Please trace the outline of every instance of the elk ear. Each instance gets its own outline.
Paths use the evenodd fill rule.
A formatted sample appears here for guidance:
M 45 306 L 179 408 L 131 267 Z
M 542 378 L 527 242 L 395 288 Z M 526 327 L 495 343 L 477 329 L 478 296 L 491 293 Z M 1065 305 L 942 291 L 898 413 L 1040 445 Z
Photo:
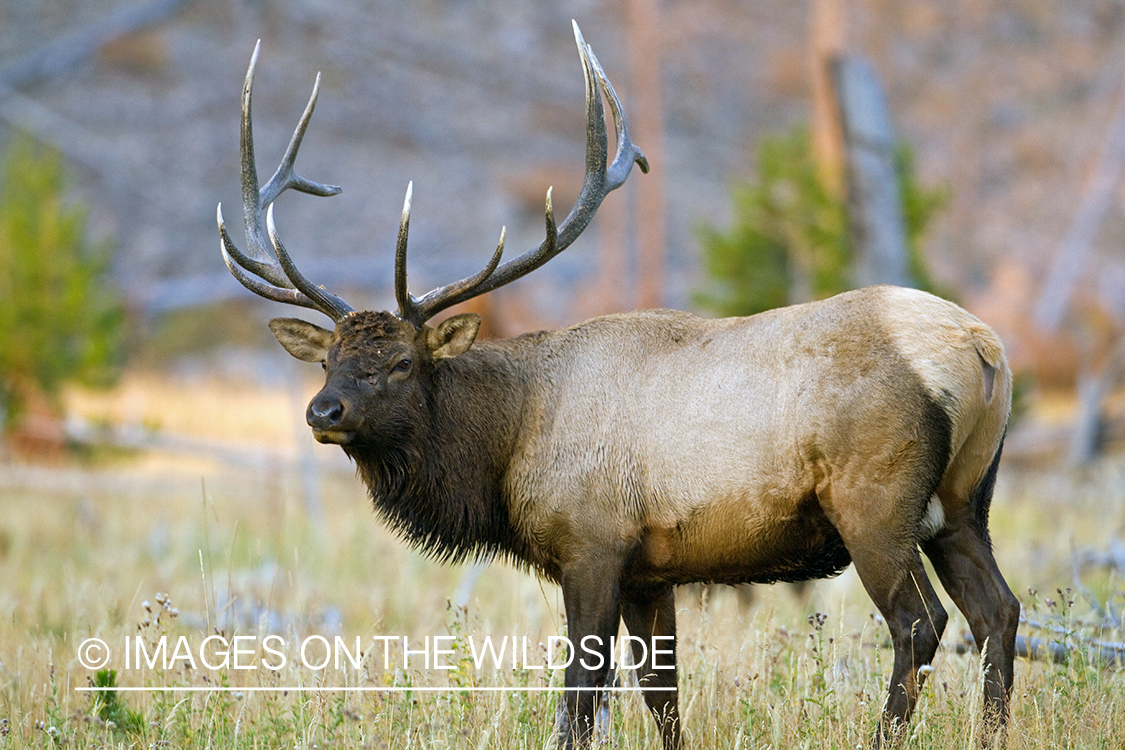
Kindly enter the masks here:
M 442 360 L 459 356 L 468 350 L 474 342 L 481 323 L 481 317 L 474 313 L 466 313 L 454 316 L 444 321 L 434 328 L 427 331 L 427 344 L 431 352 L 432 359 L 436 363 Z
M 295 358 L 308 362 L 316 363 L 324 361 L 332 338 L 333 333 L 303 320 L 290 318 L 274 318 L 269 323 L 269 328 L 283 347 Z

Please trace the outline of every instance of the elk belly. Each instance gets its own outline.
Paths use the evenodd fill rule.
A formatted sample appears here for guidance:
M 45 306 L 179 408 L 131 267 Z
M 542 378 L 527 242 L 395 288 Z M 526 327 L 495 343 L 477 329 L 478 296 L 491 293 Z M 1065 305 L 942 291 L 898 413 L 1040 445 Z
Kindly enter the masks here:
M 800 581 L 827 577 L 837 574 L 850 564 L 850 557 L 838 533 L 825 516 L 814 496 L 810 495 L 794 503 L 790 512 L 778 516 L 763 513 L 763 506 L 743 499 L 715 503 L 695 508 L 691 514 L 673 524 L 653 524 L 644 529 L 636 558 L 628 574 L 636 580 L 669 583 L 707 582 L 720 583 L 768 583 L 778 581 Z

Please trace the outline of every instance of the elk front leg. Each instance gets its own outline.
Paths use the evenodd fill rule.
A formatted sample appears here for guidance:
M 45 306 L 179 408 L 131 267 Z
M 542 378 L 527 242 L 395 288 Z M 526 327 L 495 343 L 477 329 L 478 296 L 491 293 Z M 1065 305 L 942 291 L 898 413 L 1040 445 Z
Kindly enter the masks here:
M 607 695 L 601 688 L 606 685 L 612 659 L 611 640 L 617 633 L 621 616 L 621 599 L 617 564 L 596 560 L 597 564 L 587 563 L 579 568 L 564 571 L 561 582 L 567 619 L 568 636 L 573 652 L 565 673 L 565 691 L 558 730 L 559 748 L 588 748 L 593 736 L 597 709 Z
M 622 592 L 622 617 L 631 635 L 643 641 L 631 641 L 638 683 L 644 690 L 645 702 L 660 728 L 664 750 L 679 750 L 682 746 L 680 721 L 678 713 L 675 638 L 675 606 L 673 590 L 671 585 L 657 588 L 627 589 Z

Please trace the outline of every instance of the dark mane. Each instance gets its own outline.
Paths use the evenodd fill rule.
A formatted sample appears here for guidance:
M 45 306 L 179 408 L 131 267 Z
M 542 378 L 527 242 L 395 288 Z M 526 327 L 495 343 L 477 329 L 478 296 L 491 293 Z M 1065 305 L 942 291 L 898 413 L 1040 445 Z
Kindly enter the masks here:
M 535 336 L 500 343 L 481 342 L 463 356 L 442 363 L 434 370 L 426 396 L 431 421 L 392 445 L 344 447 L 368 488 L 376 511 L 392 530 L 414 547 L 439 562 L 456 562 L 499 555 L 526 566 L 526 545 L 511 524 L 502 485 L 522 396 L 521 379 L 508 354 L 511 344 L 529 343 Z

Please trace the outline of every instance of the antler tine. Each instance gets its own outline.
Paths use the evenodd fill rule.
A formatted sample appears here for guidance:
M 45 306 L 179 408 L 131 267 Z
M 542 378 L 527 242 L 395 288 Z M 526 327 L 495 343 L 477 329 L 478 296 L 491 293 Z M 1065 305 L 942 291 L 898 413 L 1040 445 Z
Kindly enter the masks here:
M 272 260 L 262 230 L 262 203 L 256 166 L 252 122 L 252 91 L 261 43 L 260 39 L 255 46 L 244 82 L 241 103 L 240 136 L 240 169 L 244 226 L 249 256 L 244 255 L 231 243 L 228 249 L 233 259 L 245 269 L 276 286 L 292 289 L 292 285 Z
M 621 104 L 608 79 L 575 22 L 573 28 L 583 65 L 586 88 L 587 118 L 586 174 L 578 199 L 561 226 L 556 227 L 549 189 L 546 201 L 546 237 L 539 246 L 498 267 L 503 241 L 487 267 L 472 277 L 436 289 L 416 300 L 405 292 L 405 238 L 400 230 L 401 277 L 396 263 L 396 280 L 402 278 L 402 291 L 399 295 L 400 315 L 418 325 L 448 307 L 500 287 L 533 271 L 567 248 L 584 230 L 608 193 L 623 184 L 635 162 L 647 174 L 649 166 L 644 154 L 629 139 Z M 615 120 L 616 150 L 613 162 L 608 165 L 608 140 L 602 94 L 606 97 Z
M 487 279 L 496 269 L 501 259 L 505 245 L 506 227 L 502 228 L 497 248 L 489 263 L 483 269 L 473 276 L 455 283 L 427 293 L 421 300 L 415 298 L 408 292 L 407 283 L 406 262 L 412 194 L 412 180 L 408 185 L 396 247 L 395 276 L 395 291 L 399 309 L 397 314 L 400 319 L 411 322 L 420 327 L 433 313 L 427 312 L 439 294 L 451 296 L 471 291 Z
M 480 294 L 479 287 L 493 275 L 499 265 L 504 250 L 506 238 L 506 227 L 502 227 L 497 247 L 488 264 L 475 275 L 431 291 L 418 300 L 410 295 L 405 309 L 400 305 L 399 317 L 419 326 L 439 311 Z
M 319 72 L 315 79 L 312 93 L 300 120 L 292 136 L 283 158 L 274 174 L 262 190 L 260 200 L 263 205 L 270 205 L 285 190 L 291 188 L 301 192 L 324 197 L 338 195 L 342 190 L 341 186 L 329 185 L 308 180 L 295 173 L 294 168 L 295 159 L 318 99 L 321 76 Z
M 276 234 L 271 215 L 267 216 L 269 240 L 262 228 L 263 213 L 271 213 L 274 202 L 287 188 L 324 197 L 338 194 L 342 188 L 307 180 L 294 172 L 294 162 L 318 98 L 320 78 L 318 74 L 309 100 L 278 168 L 264 187 L 259 189 L 254 150 L 251 107 L 253 83 L 260 47 L 260 40 L 255 47 L 244 83 L 242 99 L 240 148 L 243 213 L 248 254 L 242 253 L 232 242 L 225 226 L 220 205 L 217 215 L 221 239 L 220 248 L 225 262 L 237 280 L 250 290 L 268 299 L 318 309 L 337 322 L 353 310 L 346 302 L 314 285 L 303 276 L 292 262 Z M 262 281 L 253 278 L 245 272 L 258 276 Z
M 398 314 L 401 319 L 406 320 L 413 312 L 417 301 L 409 294 L 407 286 L 406 262 L 413 184 L 410 180 L 407 188 L 396 246 L 395 265 L 395 292 L 399 310 Z
M 218 222 L 221 240 L 220 249 L 225 263 L 234 277 L 248 289 L 263 297 L 279 302 L 297 305 L 314 309 L 319 309 L 316 303 L 300 292 L 295 289 L 273 286 L 246 274 L 241 265 L 232 259 L 232 252 L 240 256 L 229 236 L 223 220 L 220 203 L 218 210 Z
M 650 171 L 650 166 L 643 152 L 630 141 L 622 105 L 613 87 L 589 45 L 584 48 L 589 54 L 589 60 L 595 72 L 598 81 L 612 112 L 615 124 L 616 148 L 614 159 L 606 170 L 606 192 L 611 191 L 621 186 L 627 178 L 634 163 L 646 174 Z M 574 27 L 577 38 L 581 40 L 581 34 L 575 22 Z M 603 133 L 605 123 L 603 114 L 600 125 Z
M 587 171 L 577 202 L 559 229 L 559 252 L 573 242 L 585 228 L 608 193 L 622 185 L 636 163 L 644 174 L 649 171 L 649 164 L 643 152 L 630 141 L 621 103 L 592 49 L 585 41 L 576 22 L 572 22 L 576 41 L 582 58 L 587 98 Z M 603 92 L 615 120 L 616 150 L 613 162 L 607 167 L 608 150 L 605 114 L 601 99 Z
M 340 298 L 313 284 L 299 272 L 278 236 L 273 217 L 273 204 L 270 204 L 267 211 L 267 228 L 272 246 L 282 268 L 298 290 L 314 303 L 316 307 L 335 321 L 338 322 L 355 310 Z

